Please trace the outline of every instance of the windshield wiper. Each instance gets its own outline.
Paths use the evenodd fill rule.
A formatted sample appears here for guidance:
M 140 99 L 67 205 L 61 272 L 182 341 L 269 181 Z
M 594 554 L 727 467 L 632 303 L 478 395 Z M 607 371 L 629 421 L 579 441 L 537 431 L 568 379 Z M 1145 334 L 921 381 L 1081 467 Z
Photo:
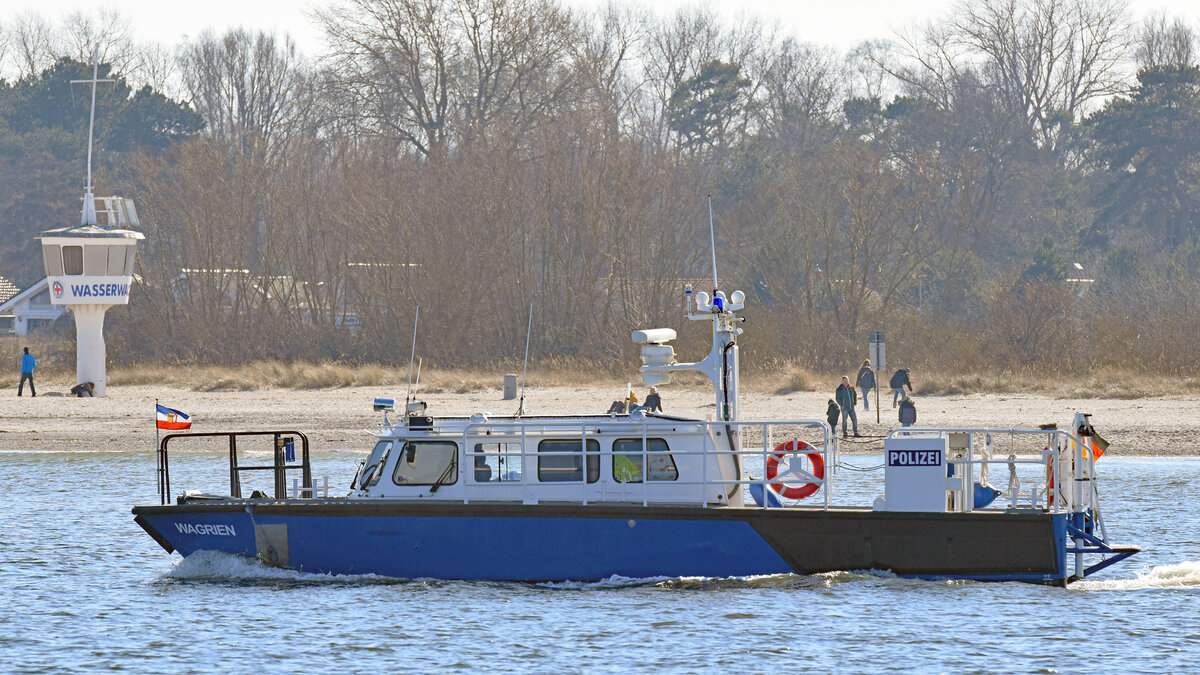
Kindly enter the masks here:
M 439 477 L 437 481 L 430 489 L 430 494 L 434 493 L 439 489 L 441 485 L 446 484 L 446 480 L 457 467 L 457 458 L 455 457 Z

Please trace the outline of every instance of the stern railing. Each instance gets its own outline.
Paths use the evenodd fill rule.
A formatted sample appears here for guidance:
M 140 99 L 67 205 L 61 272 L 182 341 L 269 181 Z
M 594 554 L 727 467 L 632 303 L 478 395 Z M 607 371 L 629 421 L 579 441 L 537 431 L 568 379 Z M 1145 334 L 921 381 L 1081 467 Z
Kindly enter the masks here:
M 162 438 L 158 450 L 158 486 L 161 504 L 167 504 L 171 498 L 168 444 L 177 439 L 189 438 L 211 438 L 224 437 L 228 439 L 229 476 L 230 480 L 230 497 L 241 498 L 241 473 L 267 470 L 273 473 L 274 498 L 279 499 L 288 498 L 287 477 L 288 471 L 299 471 L 301 484 L 296 490 L 304 490 L 312 494 L 313 490 L 308 438 L 304 433 L 293 430 L 271 430 L 267 431 L 201 432 L 168 434 Z M 273 436 L 273 459 L 270 465 L 242 465 L 238 459 L 237 438 Z M 294 443 L 295 437 L 301 440 L 300 462 L 289 464 L 287 459 L 288 441 Z

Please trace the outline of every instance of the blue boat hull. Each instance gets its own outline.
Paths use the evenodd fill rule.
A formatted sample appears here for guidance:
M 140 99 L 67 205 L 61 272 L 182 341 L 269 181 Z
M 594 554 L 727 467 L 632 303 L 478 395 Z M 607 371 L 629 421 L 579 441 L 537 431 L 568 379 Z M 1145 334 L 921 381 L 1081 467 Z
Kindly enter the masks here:
M 527 581 L 604 579 L 616 575 L 635 578 L 696 576 L 720 577 L 847 570 L 884 570 L 906 577 L 1026 581 L 1065 584 L 1066 532 L 1064 515 L 979 513 L 965 514 L 887 513 L 868 510 L 748 509 L 614 505 L 415 504 L 408 502 L 337 500 L 221 500 L 134 508 L 137 522 L 167 550 L 187 555 L 205 549 L 257 557 L 272 564 L 309 572 L 339 574 L 374 574 L 402 578 L 478 579 Z

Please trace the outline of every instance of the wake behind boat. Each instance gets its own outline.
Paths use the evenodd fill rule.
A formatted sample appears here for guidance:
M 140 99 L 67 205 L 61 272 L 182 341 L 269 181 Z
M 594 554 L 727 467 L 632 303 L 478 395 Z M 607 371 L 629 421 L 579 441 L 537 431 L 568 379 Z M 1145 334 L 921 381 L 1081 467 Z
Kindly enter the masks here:
M 842 484 L 836 435 L 824 420 L 758 420 L 742 417 L 738 397 L 742 293 L 698 292 L 685 288 L 686 317 L 712 323 L 712 347 L 706 358 L 696 363 L 677 363 L 670 329 L 635 331 L 632 339 L 641 345 L 645 384 L 668 384 L 672 372 L 688 369 L 708 376 L 714 388 L 716 420 L 700 420 L 633 409 L 630 413 L 494 417 L 428 416 L 425 404 L 406 401 L 399 421 L 388 419 L 395 401 L 376 399 L 385 421 L 345 498 L 313 487 L 307 437 L 296 431 L 173 434 L 163 438 L 158 451 L 160 504 L 134 507 L 135 520 L 168 552 L 220 551 L 257 557 L 269 564 L 310 572 L 424 578 L 538 581 L 691 576 L 718 577 L 872 569 L 925 579 L 1011 580 L 1066 585 L 1137 553 L 1138 547 L 1110 545 L 1099 503 L 1095 459 L 1103 449 L 1087 415 L 1078 413 L 1064 429 L 901 428 L 884 440 L 884 492 L 866 504 L 837 505 Z M 172 505 L 168 453 L 170 444 L 199 436 L 225 436 L 229 441 L 230 495 L 181 494 Z M 237 439 L 265 435 L 275 440 L 274 459 L 268 466 L 239 464 Z M 272 471 L 275 495 L 241 495 L 241 474 L 250 471 Z M 1037 454 L 1000 457 L 1000 438 L 1042 446 Z M 1008 467 L 1007 490 L 991 487 L 991 470 Z M 301 441 L 300 459 L 288 449 Z

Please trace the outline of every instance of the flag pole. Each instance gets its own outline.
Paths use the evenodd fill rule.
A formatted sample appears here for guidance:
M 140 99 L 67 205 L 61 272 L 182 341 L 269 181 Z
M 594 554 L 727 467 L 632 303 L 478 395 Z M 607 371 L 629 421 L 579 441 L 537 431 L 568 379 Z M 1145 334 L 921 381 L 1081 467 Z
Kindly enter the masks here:
M 155 451 L 158 462 L 158 482 L 160 495 L 162 494 L 163 486 L 163 471 L 160 444 L 160 433 L 157 421 L 157 413 L 159 401 L 156 397 L 155 402 L 154 422 L 156 439 L 155 442 Z

